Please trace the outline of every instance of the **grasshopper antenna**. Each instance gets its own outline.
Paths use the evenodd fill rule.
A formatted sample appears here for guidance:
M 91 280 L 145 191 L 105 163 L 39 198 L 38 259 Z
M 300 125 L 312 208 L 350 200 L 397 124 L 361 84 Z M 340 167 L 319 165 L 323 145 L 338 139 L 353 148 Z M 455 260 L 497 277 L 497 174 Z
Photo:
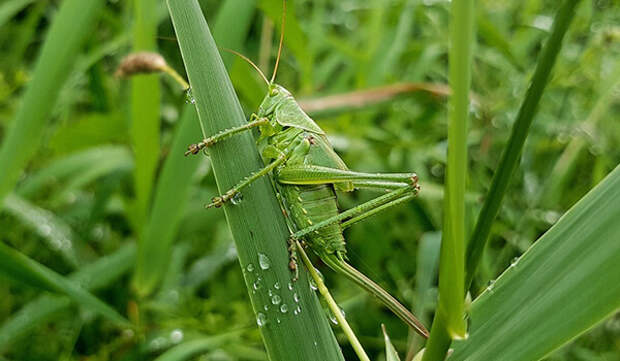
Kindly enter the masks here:
M 257 65 L 248 58 L 240 53 L 231 49 L 226 48 L 222 48 L 222 50 L 229 52 L 239 57 L 251 65 L 260 75 L 267 85 L 269 85 L 270 84 L 263 72 L 260 69 Z
M 277 73 L 280 58 L 283 44 L 284 32 L 286 16 L 286 0 L 283 0 L 283 5 L 281 27 L 281 31 L 278 52 L 273 72 L 270 83 L 273 84 L 274 81 Z

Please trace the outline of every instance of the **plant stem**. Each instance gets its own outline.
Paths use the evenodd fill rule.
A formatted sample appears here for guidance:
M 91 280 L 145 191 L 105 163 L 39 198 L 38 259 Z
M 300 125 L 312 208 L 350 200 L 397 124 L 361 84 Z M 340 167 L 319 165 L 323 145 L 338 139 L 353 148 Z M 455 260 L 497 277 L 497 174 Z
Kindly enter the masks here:
M 465 189 L 467 177 L 467 126 L 469 114 L 469 94 L 471 79 L 471 68 L 474 40 L 474 0 L 455 0 L 452 2 L 449 65 L 450 85 L 453 92 L 449 104 L 448 147 L 444 204 L 444 219 L 440 257 L 439 280 L 439 303 L 437 308 L 427 349 L 423 357 L 423 361 L 443 360 L 446 354 L 452 339 L 461 339 L 466 337 L 466 325 L 464 319 L 465 217 Z
M 527 135 L 556 59 L 561 47 L 563 38 L 574 16 L 575 8 L 580 0 L 566 0 L 559 9 L 552 28 L 550 36 L 543 48 L 531 83 L 513 126 L 509 141 L 503 152 L 500 163 L 494 175 L 489 192 L 478 218 L 474 231 L 468 244 L 465 288 L 469 288 L 490 233 L 491 227 L 499 211 L 500 206 L 514 172 L 518 164 Z
M 331 311 L 336 318 L 341 328 L 347 337 L 351 345 L 361 361 L 370 361 L 370 360 L 358 339 L 343 315 L 338 305 L 331 295 L 322 278 L 318 274 L 315 269 L 302 246 L 296 240 L 296 247 L 310 275 L 316 284 L 319 292 L 322 295 Z

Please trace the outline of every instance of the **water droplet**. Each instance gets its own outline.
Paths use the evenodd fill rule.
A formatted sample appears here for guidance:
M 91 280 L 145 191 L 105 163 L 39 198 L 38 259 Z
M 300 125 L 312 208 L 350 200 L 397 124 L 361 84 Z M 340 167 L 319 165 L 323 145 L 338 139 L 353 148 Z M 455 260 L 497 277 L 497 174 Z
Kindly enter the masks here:
M 280 307 L 280 312 L 282 313 L 286 313 L 288 310 L 288 306 L 286 304 L 282 304 Z
M 193 96 L 191 87 L 186 90 L 185 97 L 185 102 L 188 104 L 195 104 L 195 99 Z
M 328 315 L 331 322 L 336 325 L 338 324 L 338 320 L 335 314 L 329 308 L 329 313 Z M 345 313 L 343 309 L 341 308 L 340 307 L 340 312 L 343 318 L 345 317 Z
M 271 299 L 272 303 L 272 304 L 276 305 L 280 304 L 281 300 L 281 297 L 278 295 L 273 295 Z
M 170 336 L 170 340 L 174 343 L 178 343 L 182 341 L 184 336 L 183 331 L 179 329 L 175 329 L 171 332 Z
M 298 305 L 294 311 L 294 314 L 297 315 L 300 313 L 301 313 L 301 307 Z
M 281 287 L 280 283 L 278 282 L 277 281 L 274 285 L 274 288 L 277 290 L 279 290 Z
M 294 286 L 293 288 L 293 283 L 291 282 L 288 283 L 288 288 L 289 290 L 293 290 Z
M 267 320 L 266 315 L 260 312 L 257 314 L 256 321 L 258 326 L 261 327 L 262 327 L 267 324 Z
M 313 278 L 310 277 L 309 282 L 310 288 L 314 291 L 316 291 L 318 288 Z
M 237 192 L 231 199 L 231 203 L 234 205 L 237 205 L 241 203 L 243 199 L 243 195 L 241 192 Z
M 277 323 L 280 324 L 281 322 L 281 321 L 278 317 L 277 319 Z
M 496 280 L 491 280 L 490 282 L 489 280 L 488 286 L 486 290 L 490 292 L 493 292 L 495 281 Z
M 254 265 L 251 263 L 250 263 L 246 266 L 246 270 L 251 273 L 252 272 L 254 271 Z
M 261 269 L 265 270 L 269 269 L 270 265 L 270 260 L 265 254 L 259 253 L 258 256 L 259 261 L 259 265 Z
M 294 300 L 297 304 L 298 303 L 300 299 L 298 294 L 295 292 L 293 295 Z
M 518 257 L 514 257 L 511 261 L 511 266 L 515 267 L 515 265 L 516 267 L 518 263 L 520 258 Z
M 270 288 L 268 291 L 268 294 L 270 297 L 273 296 L 273 292 Z
M 40 226 L 41 233 L 45 236 L 49 236 L 50 235 L 52 230 L 51 226 L 46 223 L 45 223 Z
M 334 314 L 330 312 L 329 317 L 330 320 L 333 324 L 338 325 L 338 321 Z
M 262 286 L 259 280 L 258 280 L 253 283 L 253 288 L 254 290 L 258 290 L 258 289 L 262 288 Z

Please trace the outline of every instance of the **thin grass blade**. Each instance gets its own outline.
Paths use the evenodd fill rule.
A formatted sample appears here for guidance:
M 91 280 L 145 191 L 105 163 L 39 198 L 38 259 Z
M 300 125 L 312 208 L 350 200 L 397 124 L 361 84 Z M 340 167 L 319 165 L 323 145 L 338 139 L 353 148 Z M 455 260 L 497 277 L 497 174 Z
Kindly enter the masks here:
M 545 43 L 531 83 L 513 126 L 509 141 L 503 152 L 500 163 L 493 177 L 492 183 L 482 209 L 479 215 L 472 235 L 468 243 L 466 259 L 466 289 L 470 285 L 480 260 L 493 223 L 499 211 L 504 196 L 506 192 L 511 178 L 518 164 L 524 144 L 541 98 L 561 47 L 563 38 L 574 16 L 575 8 L 580 0 L 567 0 L 562 3 L 555 18 L 549 39 Z
M 0 27 L 1 27 L 14 16 L 31 3 L 36 0 L 11 0 L 6 2 L 0 6 Z
M 17 251 L 0 242 L 0 272 L 12 279 L 45 290 L 65 294 L 77 303 L 90 310 L 99 313 L 112 321 L 125 325 L 129 325 L 129 321 L 122 316 L 115 310 L 103 302 L 73 281 L 69 280 L 48 268 Z
M 131 118 L 130 135 L 135 158 L 134 187 L 136 198 L 132 208 L 132 222 L 135 229 L 139 231 L 143 228 L 148 216 L 157 164 L 160 156 L 160 89 L 159 74 L 145 74 L 132 77 L 131 82 Z M 158 19 L 157 8 L 158 1 L 154 0 L 134 0 L 133 51 L 155 51 Z
M 0 350 L 4 350 L 44 322 L 54 319 L 60 312 L 69 308 L 72 304 L 71 299 L 65 296 L 53 295 L 44 295 L 27 304 L 0 325 Z M 80 285 L 91 292 L 108 285 L 130 270 L 134 264 L 136 252 L 136 245 L 132 242 L 122 247 L 112 254 L 101 258 L 92 264 L 86 266 L 69 276 L 69 280 Z
M 78 0 L 64 0 L 54 19 L 37 61 L 32 79 L 28 85 L 17 113 L 11 124 L 0 149 L 0 201 L 12 190 L 26 164 L 34 154 L 41 140 L 46 121 L 51 113 L 58 96 L 59 90 L 66 80 L 74 63 L 83 41 L 95 23 L 94 18 L 105 1 L 99 0 L 86 1 Z
M 159 356 L 153 361 L 181 361 L 190 359 L 193 356 L 216 349 L 222 345 L 231 342 L 233 339 L 238 337 L 238 333 L 208 337 L 197 339 L 185 342 L 170 349 Z
M 48 248 L 62 257 L 65 262 L 76 269 L 82 261 L 77 257 L 74 232 L 72 231 L 71 227 L 53 213 L 45 209 L 41 208 L 14 194 L 10 194 L 5 199 L 4 207 L 7 212 L 16 218 L 45 240 Z
M 184 108 L 183 115 L 180 120 L 179 128 L 176 133 L 167 158 L 165 162 L 158 182 L 151 212 L 148 222 L 144 228 L 140 240 L 135 274 L 132 285 L 138 295 L 146 296 L 155 290 L 167 268 L 171 254 L 170 249 L 189 196 L 193 175 L 200 163 L 194 160 L 183 156 L 188 144 L 195 142 L 200 132 L 198 124 L 199 120 L 194 107 L 189 105 Z

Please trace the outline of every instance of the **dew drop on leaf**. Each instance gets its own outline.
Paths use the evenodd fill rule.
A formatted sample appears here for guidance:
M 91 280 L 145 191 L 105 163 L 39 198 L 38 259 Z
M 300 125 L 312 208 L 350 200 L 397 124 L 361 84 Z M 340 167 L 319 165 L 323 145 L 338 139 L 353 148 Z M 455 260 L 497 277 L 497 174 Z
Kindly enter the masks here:
M 258 254 L 259 265 L 261 269 L 266 270 L 270 268 L 270 260 L 265 254 L 261 253 Z
M 259 312 L 257 315 L 256 319 L 257 323 L 258 326 L 261 327 L 265 326 L 267 322 L 267 319 L 264 313 Z

